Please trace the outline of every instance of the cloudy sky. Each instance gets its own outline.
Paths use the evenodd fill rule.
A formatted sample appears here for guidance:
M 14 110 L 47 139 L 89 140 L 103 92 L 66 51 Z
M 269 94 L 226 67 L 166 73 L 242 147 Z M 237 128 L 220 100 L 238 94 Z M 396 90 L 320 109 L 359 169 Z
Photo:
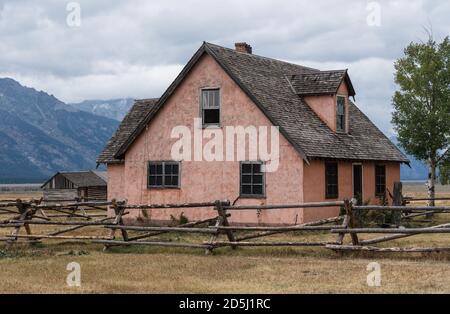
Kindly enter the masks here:
M 87 99 L 105 99 L 126 97 L 143 98 L 160 96 L 202 42 L 207 41 L 231 47 L 239 40 L 252 44 L 254 53 L 294 62 L 324 70 L 348 68 L 357 92 L 357 104 L 387 135 L 392 132 L 390 124 L 391 98 L 395 88 L 393 77 L 393 62 L 402 55 L 403 49 L 409 42 L 425 40 L 427 35 L 423 28 L 432 28 L 435 38 L 439 40 L 450 34 L 450 0 L 395 0 L 389 1 L 343 0 L 339 1 L 265 0 L 209 1 L 197 0 L 94 0 L 77 1 L 51 0 L 0 0 L 0 77 L 11 77 L 26 85 L 49 93 L 66 102 L 75 102 Z M 76 17 L 80 7 L 80 24 Z

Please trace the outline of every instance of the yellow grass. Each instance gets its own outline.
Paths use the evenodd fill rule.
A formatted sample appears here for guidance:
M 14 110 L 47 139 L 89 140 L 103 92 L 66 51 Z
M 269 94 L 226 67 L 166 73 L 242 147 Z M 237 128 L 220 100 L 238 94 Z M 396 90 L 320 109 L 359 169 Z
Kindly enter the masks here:
M 174 248 L 138 247 L 111 248 L 107 253 L 102 251 L 103 246 L 96 244 L 76 244 L 54 241 L 32 246 L 19 246 L 6 250 L 4 244 L 0 244 L 0 293 L 50 293 L 54 292 L 75 293 L 109 292 L 190 293 L 391 293 L 450 293 L 450 254 L 346 254 L 342 255 L 322 248 L 241 248 L 234 251 L 229 248 L 216 249 L 215 254 L 206 256 L 203 250 L 197 249 L 193 250 Z M 450 235 L 431 234 L 411 237 L 387 243 L 382 246 L 450 246 Z M 64 281 L 69 273 L 66 269 L 69 262 L 78 262 L 81 266 L 81 288 L 69 288 Z M 369 263 L 376 261 L 381 265 L 382 287 L 369 287 L 366 282 L 368 272 L 366 268 Z M 308 241 L 331 240 L 333 236 L 318 233 L 311 235 L 282 235 L 266 238 L 273 241 L 282 240 Z M 199 241 L 208 239 L 207 235 L 171 236 L 164 235 L 162 239 L 177 241 Z M 34 233 L 54 230 L 48 226 L 32 226 Z M 77 234 L 99 234 L 98 228 L 90 228 Z M 450 220 L 449 215 L 442 214 L 436 217 L 437 222 Z M 10 231 L 0 230 L 3 234 Z M 108 234 L 105 229 L 101 234 Z

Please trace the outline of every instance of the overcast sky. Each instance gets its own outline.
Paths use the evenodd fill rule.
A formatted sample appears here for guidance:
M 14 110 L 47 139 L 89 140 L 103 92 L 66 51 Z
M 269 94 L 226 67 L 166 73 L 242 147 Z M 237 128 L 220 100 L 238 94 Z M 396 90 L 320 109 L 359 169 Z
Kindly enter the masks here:
M 26 85 L 49 93 L 66 102 L 75 102 L 87 99 L 105 99 L 126 97 L 141 98 L 159 97 L 204 40 L 233 48 L 236 41 L 245 41 L 251 44 L 255 54 L 291 61 L 323 70 L 348 68 L 357 93 L 356 100 L 359 107 L 387 134 L 392 133 L 390 124 L 391 98 L 395 88 L 393 77 L 393 62 L 402 55 L 403 49 L 409 42 L 423 40 L 427 37 L 424 27 L 432 27 L 435 38 L 440 40 L 450 33 L 450 0 L 428 0 L 368 1 L 363 0 L 329 1 L 248 0 L 226 1 L 176 0 L 141 1 L 95 0 L 77 1 L 81 10 L 79 27 L 73 6 L 66 7 L 72 1 L 56 0 L 0 0 L 0 77 L 11 77 Z

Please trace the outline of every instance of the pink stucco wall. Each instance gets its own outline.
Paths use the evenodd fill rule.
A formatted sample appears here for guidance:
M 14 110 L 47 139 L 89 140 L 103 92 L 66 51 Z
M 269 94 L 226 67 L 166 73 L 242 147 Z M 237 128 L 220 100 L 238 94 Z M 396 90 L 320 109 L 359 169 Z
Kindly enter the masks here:
M 173 126 L 186 125 L 193 131 L 193 119 L 199 116 L 199 97 L 201 88 L 210 87 L 221 87 L 221 126 L 233 125 L 248 126 L 271 126 L 270 121 L 210 56 L 204 55 L 145 130 L 137 139 L 126 153 L 125 164 L 121 166 L 114 165 L 108 166 L 109 178 L 109 197 L 121 199 L 124 195 L 129 203 L 175 203 L 211 201 L 219 199 L 227 199 L 233 201 L 239 197 L 239 161 L 210 161 L 181 161 L 181 189 L 147 189 L 147 164 L 149 160 L 171 160 L 171 146 L 177 140 L 170 137 Z M 266 197 L 259 199 L 239 199 L 236 204 L 302 203 L 303 199 L 302 180 L 303 162 L 300 156 L 284 137 L 280 135 L 280 163 L 277 172 L 266 173 Z M 255 210 L 233 212 L 231 221 L 241 223 L 282 224 L 299 222 L 302 218 L 301 210 L 293 209 L 281 211 L 264 211 L 258 215 Z M 191 221 L 207 218 L 216 214 L 213 210 L 195 208 L 178 210 L 148 210 L 148 217 L 154 220 L 169 220 L 171 215 L 178 217 L 182 211 Z M 134 210 L 128 217 L 136 217 L 143 214 Z
M 338 190 L 339 196 L 335 199 L 326 199 L 325 194 L 325 162 L 322 160 L 312 160 L 309 165 L 304 164 L 304 184 L 303 188 L 304 194 L 304 201 L 308 202 L 327 201 L 342 200 L 346 198 L 351 199 L 353 196 L 353 162 L 349 161 L 342 161 L 338 162 Z M 375 164 L 386 165 L 386 187 L 389 191 L 393 191 L 394 182 L 400 181 L 400 167 L 399 163 L 391 162 L 376 162 L 366 161 L 359 164 L 362 164 L 363 190 L 363 200 L 368 201 L 372 204 L 379 204 L 379 201 L 375 195 Z M 305 222 L 337 215 L 340 209 L 334 208 L 320 208 L 312 209 L 304 209 L 304 220 Z
M 309 105 L 312 110 L 324 121 L 331 130 L 336 131 L 336 107 L 337 97 L 336 95 L 326 95 L 322 96 L 310 96 L 304 97 L 305 102 Z M 349 104 L 348 93 L 348 89 L 347 85 L 344 80 L 338 88 L 337 95 L 347 97 L 346 98 L 346 103 L 345 108 L 347 118 L 348 117 Z M 348 124 L 349 118 L 346 119 L 346 130 L 348 130 Z
M 125 199 L 132 204 L 203 202 L 221 199 L 227 199 L 238 204 L 291 204 L 325 200 L 325 174 L 324 161 L 312 160 L 310 165 L 305 164 L 299 155 L 288 141 L 280 134 L 280 163 L 277 172 L 266 173 L 266 198 L 239 199 L 239 161 L 181 161 L 181 189 L 147 189 L 147 161 L 171 160 L 171 148 L 176 139 L 170 139 L 173 126 L 185 125 L 193 132 L 194 128 L 194 119 L 200 116 L 199 96 L 201 88 L 221 87 L 221 126 L 271 126 L 270 121 L 210 56 L 205 55 L 199 61 L 156 116 L 128 150 L 125 156 L 125 163 L 118 165 L 108 165 L 108 198 Z M 234 223 L 251 224 L 288 224 L 299 223 L 332 216 L 338 213 L 338 208 L 325 208 L 321 209 L 296 209 L 263 211 L 259 214 L 254 210 L 233 212 L 230 220 Z M 182 209 L 148 210 L 144 216 L 141 211 L 133 210 L 126 218 L 139 218 L 155 221 L 168 221 L 172 215 L 178 218 L 182 211 L 189 220 L 199 220 L 215 216 L 215 210 L 202 208 Z M 317 97 L 317 100 L 307 100 L 308 104 L 335 130 L 335 96 L 330 99 Z M 339 162 L 339 199 L 352 196 L 352 169 L 351 162 Z M 364 199 L 374 196 L 374 163 L 363 163 Z M 400 172 L 398 163 L 387 164 L 387 187 L 392 190 L 393 182 L 399 180 Z M 344 83 L 339 90 L 339 94 L 349 94 Z

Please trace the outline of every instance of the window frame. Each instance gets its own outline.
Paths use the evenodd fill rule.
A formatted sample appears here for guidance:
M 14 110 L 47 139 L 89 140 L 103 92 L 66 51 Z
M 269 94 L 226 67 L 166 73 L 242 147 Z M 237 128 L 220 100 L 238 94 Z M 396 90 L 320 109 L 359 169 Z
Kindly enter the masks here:
M 325 199 L 335 199 L 339 198 L 339 163 L 336 161 L 326 161 L 325 164 Z M 328 173 L 327 169 L 329 164 L 335 164 L 336 166 L 336 194 L 329 194 L 328 191 L 329 182 Z
M 239 192 L 240 198 L 266 198 L 266 174 L 264 170 L 263 172 L 264 162 L 260 161 L 241 161 L 239 167 L 240 167 L 239 176 Z M 242 179 L 243 175 L 242 171 L 243 165 L 244 165 L 248 164 L 253 165 L 258 163 L 261 167 L 262 184 L 254 184 L 257 185 L 261 185 L 262 187 L 262 193 L 260 194 L 244 194 L 242 189 L 243 185 Z M 252 171 L 250 175 L 252 176 L 252 183 L 248 184 L 246 182 L 246 185 L 251 185 L 249 186 L 253 187 L 253 168 Z
M 199 101 L 200 111 L 200 117 L 202 121 L 202 128 L 215 127 L 221 127 L 221 121 L 222 123 L 221 117 L 222 97 L 221 87 L 205 87 L 200 89 Z M 219 111 L 219 121 L 216 123 L 205 123 L 205 114 L 204 116 L 205 110 L 203 106 L 203 92 L 205 91 L 218 91 L 219 97 L 219 106 L 217 110 Z
M 386 195 L 387 188 L 386 177 L 387 177 L 386 172 L 386 165 L 384 164 L 375 164 L 375 171 L 374 175 L 375 179 L 375 196 L 378 197 L 382 197 Z M 377 169 L 381 168 L 380 167 L 383 169 L 383 179 L 384 191 L 379 193 L 378 188 L 381 185 L 378 183 L 378 179 L 380 175 L 377 174 Z
M 347 96 L 343 95 L 336 95 L 336 132 L 343 133 L 347 132 L 346 131 L 347 117 L 346 105 L 347 101 Z M 343 111 L 343 115 L 340 115 L 339 112 L 339 99 L 344 99 Z M 340 116 L 343 116 L 343 125 L 342 129 L 338 128 L 338 121 Z
M 181 161 L 167 160 L 159 160 L 155 161 L 151 160 L 153 161 L 148 161 L 147 166 L 147 188 L 150 189 L 180 189 L 181 187 Z M 178 165 L 178 181 L 176 186 L 174 185 L 166 185 L 165 182 L 165 166 L 167 165 Z M 161 164 L 162 168 L 162 185 L 150 185 L 150 166 L 154 164 L 156 165 Z

